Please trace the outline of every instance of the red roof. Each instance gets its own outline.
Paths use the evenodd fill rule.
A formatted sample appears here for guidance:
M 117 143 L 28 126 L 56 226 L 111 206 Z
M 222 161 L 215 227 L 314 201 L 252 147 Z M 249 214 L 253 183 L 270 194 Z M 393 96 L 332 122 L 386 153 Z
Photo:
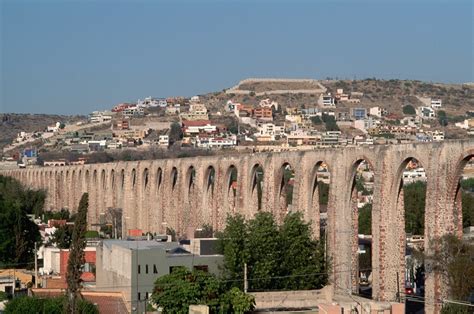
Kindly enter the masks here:
M 196 120 L 194 121 L 190 120 L 186 120 L 181 123 L 183 123 L 183 127 L 201 126 L 211 125 L 211 121 L 209 120 Z
M 100 314 L 116 314 L 129 313 L 125 304 L 122 294 L 117 292 L 91 291 L 82 291 L 81 296 L 88 301 L 98 306 Z M 65 289 L 31 289 L 32 294 L 38 297 L 48 298 L 57 297 L 65 294 Z

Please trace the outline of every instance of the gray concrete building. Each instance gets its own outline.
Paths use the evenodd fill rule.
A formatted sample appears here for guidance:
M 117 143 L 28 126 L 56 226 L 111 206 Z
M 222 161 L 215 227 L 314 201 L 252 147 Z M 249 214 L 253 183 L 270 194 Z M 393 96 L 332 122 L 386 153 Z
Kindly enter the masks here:
M 147 301 L 151 296 L 156 279 L 171 272 L 173 267 L 184 266 L 191 270 L 199 269 L 218 274 L 219 266 L 223 259 L 222 255 L 215 254 L 213 239 L 192 239 L 188 245 L 183 246 L 176 242 L 161 242 L 154 240 L 105 240 L 97 247 L 96 281 L 97 289 L 105 291 L 118 291 L 122 293 L 127 304 L 127 309 L 133 313 L 144 313 Z

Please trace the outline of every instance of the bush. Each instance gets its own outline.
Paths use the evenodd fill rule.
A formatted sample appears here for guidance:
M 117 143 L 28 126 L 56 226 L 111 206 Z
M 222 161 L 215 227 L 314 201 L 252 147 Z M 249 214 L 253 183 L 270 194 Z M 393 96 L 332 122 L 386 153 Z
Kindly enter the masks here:
M 408 104 L 408 105 L 403 106 L 403 113 L 407 115 L 414 115 L 416 114 L 416 110 L 415 109 L 412 105 Z

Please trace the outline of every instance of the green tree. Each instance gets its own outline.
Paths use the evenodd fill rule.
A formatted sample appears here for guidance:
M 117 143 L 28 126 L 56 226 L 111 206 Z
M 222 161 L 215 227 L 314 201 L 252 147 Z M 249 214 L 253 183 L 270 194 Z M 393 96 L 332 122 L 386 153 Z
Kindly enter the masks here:
M 85 236 L 87 229 L 88 194 L 89 193 L 84 193 L 81 198 L 78 209 L 78 212 L 74 223 L 74 227 L 68 263 L 66 279 L 67 281 L 68 305 L 68 312 L 71 313 L 75 312 L 77 307 L 76 300 L 80 287 L 82 270 L 82 266 L 84 263 L 84 251 L 86 244 Z
M 172 123 L 170 127 L 169 138 L 170 142 L 174 143 L 182 139 L 183 137 L 183 132 L 179 123 L 175 122 L 173 123 Z
M 25 190 L 17 180 L 8 177 L 0 176 L 0 267 L 10 264 L 15 264 L 15 267 L 31 267 L 34 257 L 34 242 L 40 242 L 41 238 L 38 227 L 27 215 L 32 213 L 43 205 L 44 200 L 32 190 Z M 37 193 L 42 194 L 42 192 Z
M 404 106 L 403 107 L 403 114 L 408 115 L 414 115 L 416 114 L 416 110 L 415 109 L 412 105 L 408 104 Z
M 358 224 L 358 233 L 361 234 L 368 235 L 372 234 L 371 231 L 371 222 L 372 204 L 367 203 L 363 207 L 359 209 Z
M 187 313 L 190 305 L 197 304 L 206 304 L 215 307 L 219 304 L 218 300 L 219 286 L 217 279 L 213 275 L 200 271 L 190 271 L 183 267 L 176 267 L 170 274 L 160 277 L 156 280 L 154 290 L 151 298 L 156 305 L 163 308 L 163 313 Z
M 410 184 L 406 184 L 403 186 L 404 192 L 405 223 L 405 228 L 406 232 L 419 235 L 424 235 L 424 224 L 425 206 L 426 186 L 425 182 L 418 181 Z
M 463 227 L 474 226 L 474 178 L 469 178 L 460 182 L 462 190 L 462 207 L 463 223 Z
M 72 241 L 73 227 L 72 225 L 67 225 L 67 224 L 57 228 L 57 229 L 52 236 L 51 241 L 54 245 L 55 243 L 57 247 L 61 249 L 69 249 Z
M 272 278 L 277 272 L 279 261 L 279 235 L 277 225 L 272 214 L 268 212 L 258 212 L 253 219 L 248 222 L 248 232 L 245 243 L 246 249 L 251 254 L 248 254 L 248 272 L 250 281 L 249 288 L 257 291 L 267 289 L 273 285 L 274 281 Z
M 473 261 L 474 255 L 474 243 L 462 240 L 453 235 L 449 234 L 435 240 L 439 247 L 433 254 L 425 255 L 424 259 L 432 264 L 433 270 L 442 274 L 448 283 L 448 295 L 450 299 L 460 301 L 467 301 L 472 290 L 474 290 L 474 265 Z M 454 305 L 449 305 L 445 307 L 443 313 L 453 313 L 454 309 L 459 311 L 455 313 L 463 313 L 463 306 L 459 307 Z
M 67 303 L 65 296 L 63 296 L 52 298 L 43 298 L 23 296 L 22 297 L 18 297 L 11 300 L 6 304 L 5 314 L 14 314 L 18 313 L 27 314 L 62 314 L 66 312 Z M 79 300 L 77 309 L 75 313 L 82 314 L 100 314 L 96 306 L 86 300 Z
M 162 308 L 164 313 L 188 313 L 190 305 L 202 304 L 209 306 L 212 313 L 244 313 L 253 309 L 255 304 L 254 297 L 244 293 L 239 289 L 235 287 L 226 292 L 216 276 L 199 270 L 190 271 L 184 267 L 176 267 L 170 274 L 160 277 L 156 280 L 153 293 L 151 297 L 153 303 L 157 306 Z
M 226 220 L 226 226 L 223 232 L 218 233 L 218 250 L 224 255 L 223 268 L 223 278 L 229 282 L 229 287 L 239 287 L 243 289 L 243 284 L 237 280 L 243 279 L 244 269 L 244 264 L 248 259 L 248 252 L 246 249 L 246 245 L 245 240 L 247 236 L 247 226 L 244 217 L 239 214 L 232 216 L 228 216 Z
M 323 122 L 324 120 L 326 130 L 329 131 L 339 131 L 339 127 L 338 127 L 334 116 L 332 115 L 323 114 L 322 117 Z
M 280 227 L 279 233 L 280 245 L 278 249 L 280 258 L 278 263 L 280 268 L 279 272 L 280 276 L 284 277 L 277 286 L 285 290 L 294 290 L 322 288 L 327 282 L 327 272 L 324 260 L 324 246 L 312 239 L 312 229 L 310 223 L 304 222 L 302 212 L 288 213 Z
M 441 110 L 440 109 L 437 113 L 438 117 L 438 121 L 441 126 L 447 126 L 448 124 L 448 119 L 445 111 Z
M 26 314 L 34 314 L 41 313 L 44 304 L 44 300 L 36 297 L 32 297 L 22 296 L 23 297 L 18 297 L 11 300 L 6 304 L 5 310 L 4 314 L 15 314 L 19 313 Z
M 324 286 L 327 282 L 328 264 L 325 260 L 324 243 L 313 240 L 311 226 L 304 221 L 301 213 L 291 213 L 286 216 L 282 226 L 277 226 L 272 213 L 260 212 L 247 222 L 241 215 L 229 216 L 224 231 L 218 234 L 220 252 L 224 255 L 223 272 L 223 279 L 228 282 L 227 287 L 243 287 L 242 279 L 244 275 L 244 263 L 248 264 L 248 273 L 249 289 L 253 290 L 284 289 L 315 289 Z
M 233 313 L 242 314 L 251 311 L 255 308 L 255 299 L 252 295 L 245 293 L 239 289 L 235 287 L 233 287 L 226 293 L 220 298 L 220 313 Z
M 319 125 L 323 123 L 323 122 L 319 116 L 314 116 L 310 118 L 311 121 L 313 125 Z

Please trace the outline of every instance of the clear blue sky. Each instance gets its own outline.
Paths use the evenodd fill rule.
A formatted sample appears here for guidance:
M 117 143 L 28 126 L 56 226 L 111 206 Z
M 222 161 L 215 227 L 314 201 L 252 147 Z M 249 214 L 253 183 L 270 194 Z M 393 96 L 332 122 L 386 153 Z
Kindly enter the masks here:
M 148 96 L 164 97 L 175 95 L 189 96 L 230 87 L 241 79 L 249 77 L 356 78 L 368 77 L 410 79 L 444 82 L 460 82 L 473 81 L 473 5 L 471 0 L 419 1 L 398 0 L 326 1 L 198 1 L 114 1 L 102 0 L 80 1 L 42 1 L 0 0 L 1 18 L 1 85 L 0 112 L 70 113 L 87 113 L 95 109 L 104 109 L 124 101 L 132 101 Z

